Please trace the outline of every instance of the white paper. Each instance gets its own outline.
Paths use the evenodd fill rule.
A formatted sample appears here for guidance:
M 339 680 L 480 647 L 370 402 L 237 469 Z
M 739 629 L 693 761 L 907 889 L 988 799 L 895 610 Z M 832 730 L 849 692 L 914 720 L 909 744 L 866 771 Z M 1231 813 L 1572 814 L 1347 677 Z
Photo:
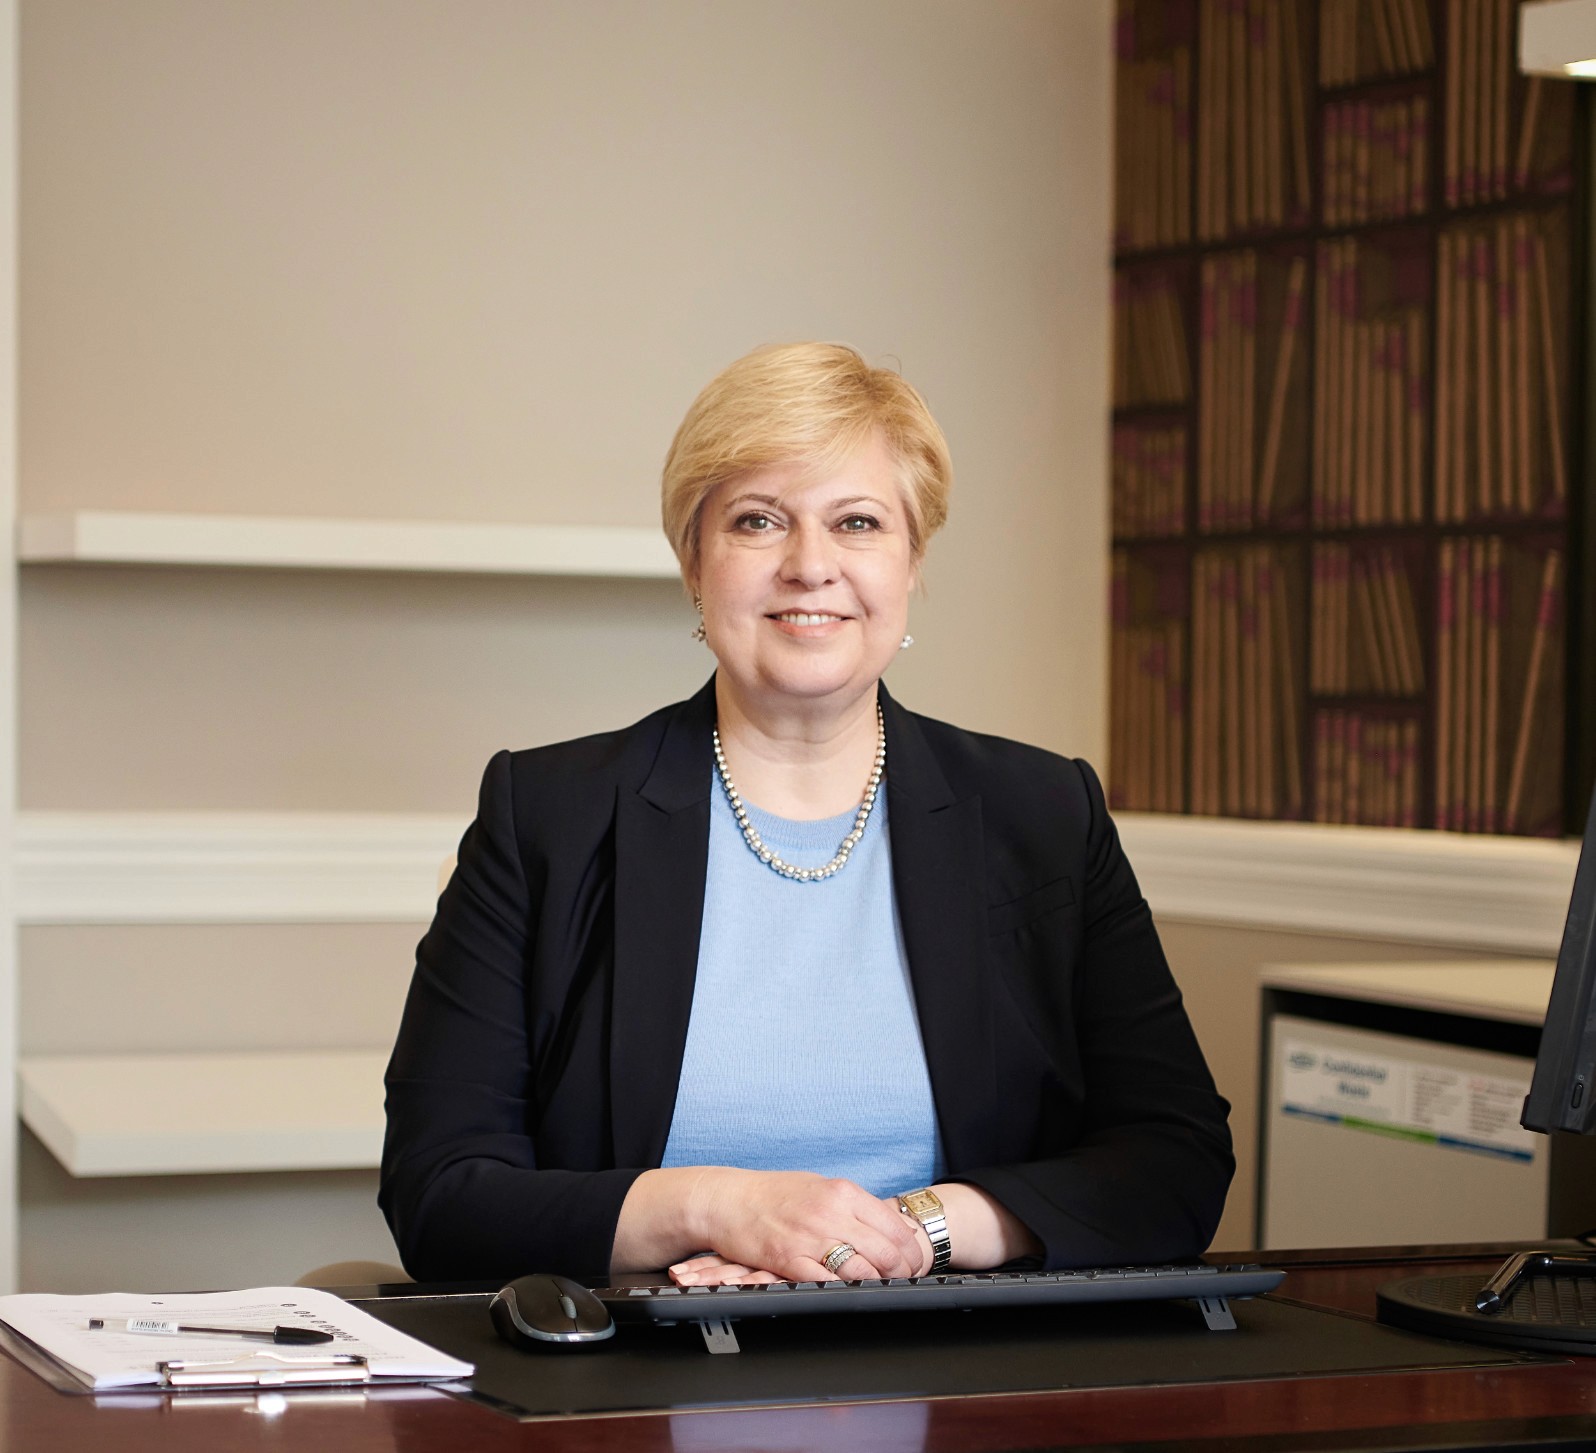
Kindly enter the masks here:
M 311 1288 L 269 1287 L 230 1292 L 151 1296 L 120 1293 L 83 1295 L 23 1294 L 0 1296 L 0 1320 L 36 1344 L 97 1391 L 159 1384 L 158 1361 L 215 1361 L 239 1359 L 240 1368 L 282 1366 L 278 1359 L 315 1358 L 339 1353 L 365 1357 L 373 1377 L 452 1379 L 469 1376 L 475 1368 L 395 1329 L 331 1293 Z M 231 1337 L 194 1334 L 148 1335 L 127 1333 L 121 1326 L 129 1317 L 153 1317 L 185 1323 L 269 1331 L 279 1325 L 303 1325 L 333 1333 L 331 1342 L 305 1345 L 278 1345 Z M 89 1330 L 90 1319 L 103 1319 L 105 1328 Z

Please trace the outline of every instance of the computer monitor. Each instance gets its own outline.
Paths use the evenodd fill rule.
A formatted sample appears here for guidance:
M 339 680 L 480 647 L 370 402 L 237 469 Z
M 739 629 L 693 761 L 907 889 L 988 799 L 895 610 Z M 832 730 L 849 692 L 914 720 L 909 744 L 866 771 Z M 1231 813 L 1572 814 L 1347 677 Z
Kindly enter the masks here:
M 1381 1289 L 1378 1295 L 1381 1320 L 1446 1336 L 1542 1350 L 1596 1354 L 1596 1253 L 1533 1251 L 1512 1256 L 1483 1283 L 1479 1275 L 1415 1277 Z M 1520 1123 L 1533 1131 L 1596 1134 L 1596 797 L 1593 793 L 1531 1084 Z M 1596 1228 L 1596 1205 L 1592 1205 L 1590 1224 Z
M 1532 1080 L 1520 1123 L 1538 1132 L 1569 1131 L 1586 1135 L 1596 1133 L 1596 798 L 1593 794 Z

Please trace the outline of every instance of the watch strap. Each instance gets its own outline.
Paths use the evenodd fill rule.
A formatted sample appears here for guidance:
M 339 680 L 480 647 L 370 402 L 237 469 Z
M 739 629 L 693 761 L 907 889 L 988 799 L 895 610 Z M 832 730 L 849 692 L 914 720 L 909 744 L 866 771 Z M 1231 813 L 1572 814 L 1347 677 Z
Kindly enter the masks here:
M 898 1194 L 897 1201 L 900 1208 L 918 1221 L 926 1233 L 933 1251 L 933 1261 L 930 1270 L 933 1274 L 944 1271 L 951 1263 L 951 1239 L 947 1224 L 945 1209 L 939 1197 L 927 1187 Z

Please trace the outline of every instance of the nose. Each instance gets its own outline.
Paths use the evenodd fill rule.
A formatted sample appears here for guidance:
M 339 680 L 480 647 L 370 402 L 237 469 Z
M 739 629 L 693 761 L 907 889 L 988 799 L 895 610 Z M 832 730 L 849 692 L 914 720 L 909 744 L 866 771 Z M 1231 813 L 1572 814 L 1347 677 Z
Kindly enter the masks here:
M 789 529 L 783 563 L 783 578 L 810 590 L 836 581 L 839 575 L 838 556 L 835 542 L 822 522 L 800 521 Z

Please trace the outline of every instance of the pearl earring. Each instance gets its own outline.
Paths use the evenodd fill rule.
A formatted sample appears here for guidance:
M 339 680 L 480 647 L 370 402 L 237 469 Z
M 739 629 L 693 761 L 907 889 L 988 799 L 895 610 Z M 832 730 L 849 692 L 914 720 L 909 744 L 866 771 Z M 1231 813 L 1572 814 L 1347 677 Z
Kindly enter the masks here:
M 702 643 L 707 639 L 705 624 L 703 618 L 702 598 L 694 595 L 693 604 L 699 615 L 699 620 L 691 633 L 691 638 L 696 641 Z
M 900 651 L 911 647 L 914 643 L 913 635 L 905 634 L 900 643 Z

